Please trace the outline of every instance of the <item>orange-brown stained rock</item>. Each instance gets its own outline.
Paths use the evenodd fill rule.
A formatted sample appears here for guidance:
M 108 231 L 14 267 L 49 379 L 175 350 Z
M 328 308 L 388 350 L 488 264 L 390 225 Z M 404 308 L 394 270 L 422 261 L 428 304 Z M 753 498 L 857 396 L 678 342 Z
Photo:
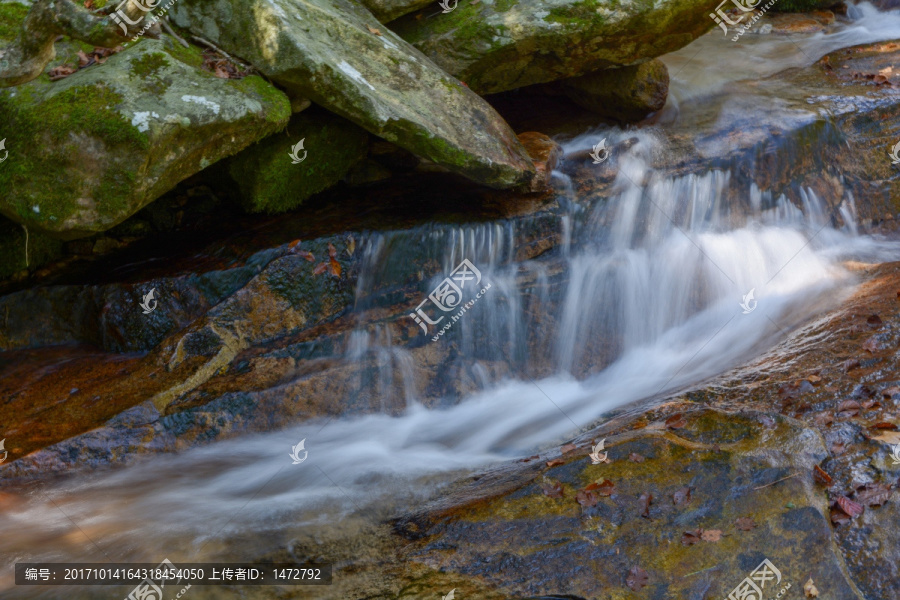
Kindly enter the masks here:
M 517 136 L 535 165 L 537 173 L 531 183 L 530 190 L 534 192 L 544 191 L 549 185 L 552 172 L 562 155 L 562 148 L 547 135 L 537 132 L 524 132 Z

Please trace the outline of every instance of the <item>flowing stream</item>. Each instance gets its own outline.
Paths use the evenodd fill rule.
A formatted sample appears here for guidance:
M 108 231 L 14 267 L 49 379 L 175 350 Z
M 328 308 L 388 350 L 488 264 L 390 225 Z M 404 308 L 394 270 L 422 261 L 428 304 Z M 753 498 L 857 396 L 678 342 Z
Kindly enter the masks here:
M 565 172 L 555 174 L 564 209 L 558 223 L 563 242 L 551 258 L 514 262 L 514 232 L 504 223 L 375 234 L 364 245 L 366 265 L 358 281 L 358 307 L 363 308 L 380 271 L 405 258 L 398 237 L 417 240 L 442 257 L 444 270 L 423 288 L 423 297 L 465 257 L 477 266 L 492 288 L 453 327 L 462 355 L 507 358 L 515 375 L 497 381 L 475 365 L 480 391 L 433 409 L 419 403 L 414 384 L 415 358 L 383 329 L 362 327 L 352 335 L 343 356 L 352 363 L 374 353 L 389 379 L 395 370 L 406 380 L 406 409 L 400 416 L 385 413 L 310 422 L 285 430 L 244 436 L 175 454 L 155 455 L 126 466 L 36 486 L 25 492 L 0 496 L 6 507 L 0 516 L 0 562 L 44 561 L 128 561 L 252 559 L 243 550 L 264 547 L 261 542 L 223 547 L 222 539 L 287 535 L 292 531 L 326 526 L 347 513 L 365 513 L 374 521 L 436 494 L 453 473 L 532 453 L 590 427 L 614 410 L 687 388 L 750 360 L 814 316 L 836 306 L 851 292 L 854 279 L 842 261 L 882 262 L 900 257 L 898 245 L 860 232 L 852 196 L 832 208 L 806 188 L 796 204 L 751 185 L 736 202 L 728 196 L 730 173 L 720 170 L 671 178 L 658 174 L 648 165 L 662 143 L 652 131 L 591 131 L 563 143 L 567 152 L 586 149 L 602 137 L 615 141 L 637 136 L 638 142 L 618 157 L 614 196 L 606 201 L 586 202 L 576 196 Z M 529 332 L 548 314 L 556 325 L 538 343 L 549 358 L 551 374 L 535 379 L 522 375 L 529 360 Z M 14 597 L 58 597 L 55 591 L 13 591 L 10 578 L 0 578 L 0 589 Z M 295 466 L 287 454 L 302 439 L 309 458 Z M 842 44 L 858 43 L 861 25 L 848 26 Z M 863 20 L 874 9 L 862 5 Z M 814 35 L 810 44 L 828 46 Z M 753 289 L 753 300 L 740 305 Z

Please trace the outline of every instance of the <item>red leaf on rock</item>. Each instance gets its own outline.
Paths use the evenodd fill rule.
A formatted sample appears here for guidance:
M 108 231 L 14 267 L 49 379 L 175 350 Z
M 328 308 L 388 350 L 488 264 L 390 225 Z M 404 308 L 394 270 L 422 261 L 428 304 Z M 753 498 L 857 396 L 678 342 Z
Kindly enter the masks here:
M 632 566 L 626 579 L 626 584 L 631 590 L 636 592 L 647 585 L 649 580 L 649 574 L 643 569 L 638 566 Z
M 302 258 L 306 259 L 308 262 L 312 262 L 316 259 L 315 258 L 313 254 L 309 252 L 304 250 L 300 250 L 295 253 Z
M 300 238 L 289 243 L 288 248 L 292 250 L 298 245 L 301 243 L 301 242 Z
M 313 274 L 316 275 L 320 275 L 326 272 L 327 269 L 329 265 L 326 263 L 321 263 L 313 270 Z
M 702 534 L 702 529 L 697 530 L 692 532 L 685 532 L 682 534 L 681 543 L 684 545 L 693 545 L 699 542 Z
M 757 525 L 752 518 L 744 517 L 740 517 L 735 522 L 735 527 L 739 530 L 744 531 L 748 531 L 758 526 Z
M 543 494 L 549 497 L 554 498 L 559 498 L 564 497 L 564 490 L 560 482 L 555 482 L 553 483 L 542 483 L 541 487 Z
M 54 68 L 49 71 L 48 74 L 51 81 L 56 81 L 67 77 L 77 71 L 77 69 L 68 65 L 61 65 Z
M 722 531 L 713 529 L 714 530 L 703 530 L 701 534 L 701 540 L 708 542 L 717 542 L 721 541 Z
M 818 465 L 814 465 L 814 476 L 816 480 L 825 485 L 830 485 L 833 481 L 831 476 Z
M 683 415 L 679 413 L 671 416 L 665 420 L 665 427 L 672 429 L 685 427 L 687 423 L 683 417 Z
M 577 445 L 569 443 L 564 445 L 560 448 L 562 454 L 566 454 L 573 451 L 577 449 Z
M 864 512 L 864 508 L 862 505 L 855 502 L 846 497 L 842 496 L 837 499 L 837 503 L 844 512 L 851 517 L 859 516 Z
M 831 511 L 830 517 L 833 524 L 838 524 L 850 521 L 851 517 L 838 508 L 836 508 Z
M 591 491 L 585 490 L 581 490 L 576 493 L 576 501 L 581 505 L 585 507 L 591 507 L 595 505 L 599 502 L 599 496 Z
M 614 483 L 607 479 L 599 483 L 595 482 L 588 485 L 585 490 L 593 492 L 600 496 L 611 496 L 615 489 Z
M 856 500 L 863 505 L 868 506 L 880 506 L 886 503 L 890 497 L 891 493 L 891 489 L 883 484 L 872 483 L 856 493 Z
M 334 276 L 339 278 L 342 272 L 342 268 L 340 264 L 337 260 L 332 257 L 329 260 L 329 273 Z
M 875 429 L 893 430 L 897 430 L 899 428 L 896 424 L 888 422 L 878 422 L 871 427 Z
M 642 509 L 641 516 L 645 518 L 650 518 L 649 513 L 651 502 L 652 504 L 653 496 L 650 492 L 646 492 L 640 496 L 639 500 L 641 504 Z

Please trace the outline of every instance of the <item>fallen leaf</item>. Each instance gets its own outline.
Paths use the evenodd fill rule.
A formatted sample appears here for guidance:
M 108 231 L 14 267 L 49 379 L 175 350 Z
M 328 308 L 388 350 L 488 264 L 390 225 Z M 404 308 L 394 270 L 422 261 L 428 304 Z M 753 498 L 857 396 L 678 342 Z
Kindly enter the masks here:
M 299 250 L 301 251 L 296 252 L 297 255 L 305 259 L 309 262 L 314 262 L 315 258 L 313 254 L 309 252 L 304 250 Z
M 837 409 L 838 412 L 852 410 L 861 408 L 858 402 L 854 400 L 846 400 L 841 402 Z
M 629 456 L 629 460 L 637 463 L 642 462 L 646 459 L 643 456 L 637 453 L 631 453 Z
M 836 525 L 850 521 L 851 517 L 838 508 L 834 508 L 831 512 L 830 516 L 832 523 L 836 524 Z
M 700 529 L 692 532 L 685 532 L 682 534 L 681 543 L 687 546 L 693 545 L 699 542 L 701 538 L 703 531 Z
M 818 414 L 814 419 L 815 423 L 820 426 L 824 426 L 829 425 L 834 422 L 834 417 L 830 413 L 824 412 Z
M 816 480 L 825 485 L 830 485 L 833 480 L 831 476 L 818 465 L 814 465 L 814 476 Z
M 735 526 L 738 530 L 745 531 L 749 531 L 757 526 L 757 525 L 752 518 L 744 517 L 740 517 L 735 522 Z
M 564 490 L 562 485 L 558 482 L 554 482 L 552 483 L 548 482 L 546 483 L 542 483 L 541 486 L 542 491 L 545 496 L 553 498 L 560 498 L 564 497 Z
M 691 487 L 686 487 L 676 491 L 673 495 L 673 504 L 677 506 L 686 504 L 690 502 L 691 498 Z
M 577 445 L 569 443 L 571 444 L 566 444 L 561 447 L 560 449 L 562 454 L 566 454 L 573 451 L 577 449 Z
M 355 246 L 356 246 L 354 237 L 353 236 L 349 236 L 347 242 L 347 249 L 348 255 L 352 256 L 354 254 L 355 250 Z
M 601 482 L 594 482 L 588 485 L 585 490 L 593 492 L 600 496 L 611 496 L 615 489 L 615 485 L 610 480 L 606 479 Z
M 85 54 L 83 50 L 79 50 L 77 54 L 79 61 L 79 67 L 84 68 L 95 63 L 94 58 Z
M 703 530 L 701 536 L 702 539 L 707 542 L 718 542 L 721 540 L 722 530 Z
M 301 243 L 301 242 L 300 238 L 289 243 L 288 248 L 292 250 L 298 245 Z
M 626 584 L 631 590 L 636 592 L 647 585 L 649 578 L 648 572 L 636 565 L 630 569 L 628 577 L 626 579 Z
M 804 593 L 807 598 L 813 598 L 818 597 L 818 591 L 814 584 L 813 579 L 810 577 L 803 587 Z
M 651 502 L 652 504 L 653 496 L 650 492 L 646 492 L 640 496 L 639 500 L 641 504 L 642 508 L 641 516 L 649 519 L 649 513 Z
M 324 273 L 328 267 L 328 263 L 321 263 L 313 270 L 313 274 L 316 275 L 320 275 Z
M 579 490 L 576 494 L 576 501 L 581 505 L 585 507 L 591 507 L 595 505 L 599 502 L 599 496 L 591 491 L 585 490 Z
M 844 512 L 851 517 L 860 516 L 864 511 L 864 507 L 844 496 L 842 496 L 837 498 L 837 503 Z
M 872 428 L 882 430 L 891 430 L 895 431 L 899 428 L 896 424 L 889 422 L 878 422 L 872 426 Z
M 685 427 L 687 423 L 684 419 L 682 414 L 679 413 L 671 416 L 665 420 L 665 426 L 670 429 L 681 428 Z
M 871 439 L 883 442 L 887 444 L 892 445 L 900 444 L 900 432 L 896 431 L 886 431 L 878 435 L 872 436 Z
M 892 490 L 883 484 L 873 483 L 869 483 L 861 490 L 856 493 L 856 500 L 861 504 L 865 506 L 872 506 L 877 507 L 886 503 L 890 497 Z
M 558 459 L 553 459 L 549 461 L 546 463 L 548 467 L 553 467 L 565 464 L 566 461 L 560 458 L 556 458 Z
M 836 456 L 842 455 L 845 451 L 845 444 L 838 442 L 832 444 L 831 449 L 832 453 Z
M 371 27 L 372 26 L 367 25 L 369 32 L 377 36 L 382 36 L 382 34 L 379 29 Z
M 860 367 L 861 365 L 860 361 L 856 359 L 850 359 L 842 363 L 842 367 L 845 373 L 849 373 L 851 371 Z
M 68 65 L 61 65 L 52 69 L 48 73 L 50 81 L 56 81 L 67 77 L 77 71 L 77 69 Z
M 821 377 L 820 377 L 816 375 L 812 375 L 806 378 L 808 379 L 806 380 L 813 384 L 817 384 L 817 383 L 821 382 Z
M 342 268 L 339 262 L 335 258 L 331 257 L 329 260 L 329 273 L 334 276 L 339 278 L 342 272 Z

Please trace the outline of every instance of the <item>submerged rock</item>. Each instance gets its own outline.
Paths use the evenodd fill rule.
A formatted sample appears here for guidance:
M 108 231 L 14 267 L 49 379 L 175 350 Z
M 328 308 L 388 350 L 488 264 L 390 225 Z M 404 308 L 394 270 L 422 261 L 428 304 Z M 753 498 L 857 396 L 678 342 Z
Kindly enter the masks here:
M 391 25 L 398 33 L 436 63 L 480 93 L 489 94 L 545 82 L 574 77 L 610 67 L 633 65 L 681 48 L 713 27 L 708 4 L 694 0 L 667 0 L 663 2 L 611 7 L 590 0 L 514 1 L 462 2 L 455 11 L 428 20 L 410 14 Z
M 660 110 L 665 106 L 669 84 L 669 76 L 667 66 L 659 60 L 653 60 L 640 65 L 599 71 L 561 82 L 563 90 L 570 99 L 585 108 L 604 116 L 627 122 L 641 120 L 649 114 Z
M 305 111 L 293 117 L 287 129 L 289 136 L 281 133 L 272 136 L 234 157 L 228 169 L 241 191 L 241 199 L 246 209 L 252 212 L 281 212 L 295 208 L 312 195 L 328 188 L 341 180 L 351 167 L 365 156 L 369 134 L 355 125 L 322 109 Z
M 239 80 L 221 79 L 200 68 L 203 59 L 197 49 L 184 49 L 169 38 L 158 40 L 145 39 L 135 46 L 108 58 L 104 64 L 85 68 L 55 83 L 44 76 L 21 86 L 0 90 L 0 126 L 10 157 L 0 165 L 0 212 L 34 231 L 42 231 L 63 239 L 82 237 L 111 228 L 144 207 L 185 178 L 284 127 L 291 113 L 287 97 L 258 75 Z
M 345 0 L 224 0 L 215 4 L 186 1 L 173 7 L 176 22 L 234 54 L 244 58 L 291 93 L 303 96 L 381 137 L 468 178 L 496 188 L 511 188 L 529 184 L 535 169 L 511 129 L 487 103 L 377 21 L 369 10 Z M 259 35 L 248 36 L 246 31 L 260 31 Z

